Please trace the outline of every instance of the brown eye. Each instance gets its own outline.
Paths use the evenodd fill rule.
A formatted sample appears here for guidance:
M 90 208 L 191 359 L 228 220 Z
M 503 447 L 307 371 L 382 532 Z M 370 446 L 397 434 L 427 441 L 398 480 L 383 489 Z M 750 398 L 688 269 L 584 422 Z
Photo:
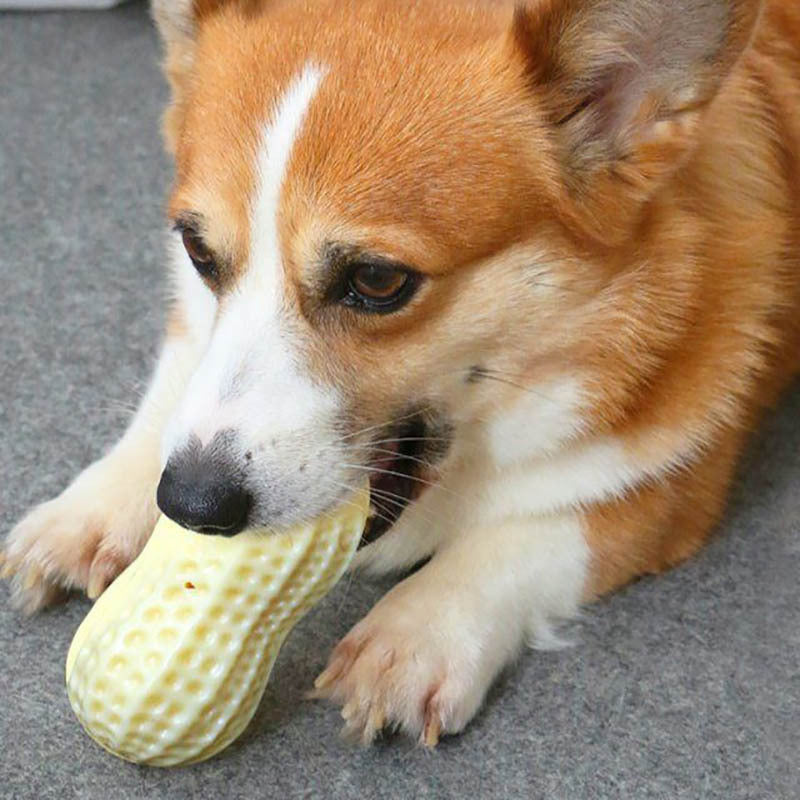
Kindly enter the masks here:
M 401 295 L 409 282 L 410 276 L 407 271 L 386 264 L 364 264 L 355 268 L 351 274 L 350 283 L 351 291 L 368 302 L 380 304 L 392 303 Z
M 183 228 L 181 231 L 183 244 L 189 257 L 200 274 L 205 277 L 214 277 L 216 274 L 216 266 L 213 255 L 198 233 L 190 228 Z

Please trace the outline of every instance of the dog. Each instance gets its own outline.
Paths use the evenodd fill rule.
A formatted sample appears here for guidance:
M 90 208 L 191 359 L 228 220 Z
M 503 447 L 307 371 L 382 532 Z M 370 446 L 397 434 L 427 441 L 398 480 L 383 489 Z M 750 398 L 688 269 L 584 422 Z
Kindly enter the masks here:
M 496 676 L 527 644 L 552 645 L 580 606 L 645 574 L 660 573 L 696 553 L 719 520 L 738 459 L 756 421 L 800 369 L 800 5 L 779 0 L 313 0 L 154 0 L 172 98 L 163 127 L 177 170 L 168 208 L 168 251 L 174 295 L 160 361 L 137 413 L 119 443 L 55 499 L 32 510 L 10 533 L 3 556 L 14 602 L 32 612 L 77 587 L 94 599 L 141 550 L 161 510 L 184 526 L 212 535 L 233 535 L 246 527 L 287 525 L 325 513 L 369 478 L 374 509 L 354 566 L 368 574 L 405 574 L 335 648 L 314 692 L 341 705 L 347 731 L 367 744 L 386 726 L 398 729 L 430 747 L 467 726 Z

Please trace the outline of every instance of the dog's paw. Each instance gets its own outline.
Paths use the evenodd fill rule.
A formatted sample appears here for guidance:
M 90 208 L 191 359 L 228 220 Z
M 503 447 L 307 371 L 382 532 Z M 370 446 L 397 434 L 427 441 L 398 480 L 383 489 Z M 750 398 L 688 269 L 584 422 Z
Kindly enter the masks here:
M 367 745 L 385 728 L 404 732 L 429 749 L 435 747 L 441 735 L 460 732 L 478 711 L 494 673 L 487 670 L 480 651 L 489 642 L 481 641 L 474 626 L 454 609 L 452 602 L 437 603 L 438 598 L 413 592 L 413 576 L 393 590 L 336 646 L 325 669 L 316 680 L 311 698 L 328 698 L 341 705 L 345 736 Z
M 11 531 L 0 553 L 3 577 L 11 580 L 11 603 L 27 613 L 32 613 L 58 600 L 70 589 L 84 589 L 91 598 L 99 596 L 106 587 L 139 553 L 152 529 L 157 515 L 153 479 L 142 476 L 139 465 L 115 462 L 112 455 L 91 465 L 59 496 L 32 509 Z

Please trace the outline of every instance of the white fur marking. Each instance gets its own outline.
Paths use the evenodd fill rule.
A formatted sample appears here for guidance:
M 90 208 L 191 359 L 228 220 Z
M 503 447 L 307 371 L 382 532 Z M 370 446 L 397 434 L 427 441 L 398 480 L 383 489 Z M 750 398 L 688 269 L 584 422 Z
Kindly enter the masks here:
M 528 461 L 534 456 L 555 451 L 567 440 L 581 431 L 583 419 L 580 413 L 582 395 L 579 381 L 575 378 L 563 377 L 536 387 L 524 396 L 509 410 L 496 416 L 487 426 L 489 453 L 498 467 L 506 467 L 522 461 Z
M 219 431 L 232 430 L 251 463 L 252 487 L 258 497 L 271 504 L 269 510 L 256 508 L 257 518 L 277 523 L 279 514 L 290 508 L 294 514 L 317 513 L 339 495 L 325 479 L 337 466 L 317 457 L 340 407 L 335 390 L 315 382 L 303 360 L 303 341 L 299 341 L 285 302 L 284 268 L 278 224 L 283 189 L 294 146 L 323 75 L 321 69 L 309 64 L 281 97 L 263 131 L 256 163 L 256 185 L 251 207 L 249 259 L 242 277 L 227 297 L 208 350 L 190 384 L 175 425 L 169 448 L 178 447 L 192 434 L 206 445 Z M 303 475 L 296 474 L 302 464 Z
M 285 408 L 291 418 L 276 427 L 285 428 L 300 424 L 313 405 L 307 380 L 301 379 L 295 367 L 292 350 L 281 325 L 282 285 L 283 269 L 277 222 L 281 189 L 295 139 L 322 75 L 317 68 L 310 66 L 291 85 L 275 108 L 273 118 L 265 127 L 257 163 L 257 192 L 253 205 L 250 261 L 246 273 L 227 302 L 225 312 L 219 321 L 208 352 L 193 378 L 180 413 L 176 433 L 169 445 L 174 446 L 192 432 L 205 443 L 218 431 L 228 426 L 239 430 L 248 417 L 262 417 L 264 404 L 269 404 L 273 425 L 277 408 Z M 253 398 L 254 407 L 248 409 L 243 406 L 250 389 L 262 382 L 269 382 L 262 395 Z
M 546 514 L 561 509 L 586 505 L 622 496 L 629 488 L 639 485 L 646 480 L 661 477 L 680 467 L 692 455 L 680 451 L 673 453 L 668 459 L 638 457 L 629 451 L 620 440 L 614 437 L 596 438 L 584 445 L 568 448 L 549 458 L 543 458 L 503 472 L 503 481 L 497 480 L 492 487 L 489 508 L 501 510 L 503 514 Z M 653 451 L 652 456 L 661 456 Z
M 307 65 L 303 73 L 289 88 L 276 108 L 272 122 L 265 128 L 257 163 L 258 187 L 252 220 L 251 243 L 251 269 L 249 274 L 263 289 L 271 292 L 276 300 L 279 293 L 282 270 L 277 218 L 282 187 L 295 142 L 310 104 L 323 77 L 323 71 L 312 65 Z

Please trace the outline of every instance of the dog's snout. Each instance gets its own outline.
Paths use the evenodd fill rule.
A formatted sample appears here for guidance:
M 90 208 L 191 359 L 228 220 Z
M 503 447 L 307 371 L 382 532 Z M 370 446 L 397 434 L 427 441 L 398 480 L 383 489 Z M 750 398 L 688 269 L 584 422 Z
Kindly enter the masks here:
M 253 497 L 244 484 L 243 476 L 231 459 L 222 456 L 215 447 L 203 449 L 198 445 L 189 445 L 170 458 L 162 474 L 157 492 L 157 503 L 163 513 L 182 526 L 202 533 L 231 536 L 243 530 L 247 525 Z

